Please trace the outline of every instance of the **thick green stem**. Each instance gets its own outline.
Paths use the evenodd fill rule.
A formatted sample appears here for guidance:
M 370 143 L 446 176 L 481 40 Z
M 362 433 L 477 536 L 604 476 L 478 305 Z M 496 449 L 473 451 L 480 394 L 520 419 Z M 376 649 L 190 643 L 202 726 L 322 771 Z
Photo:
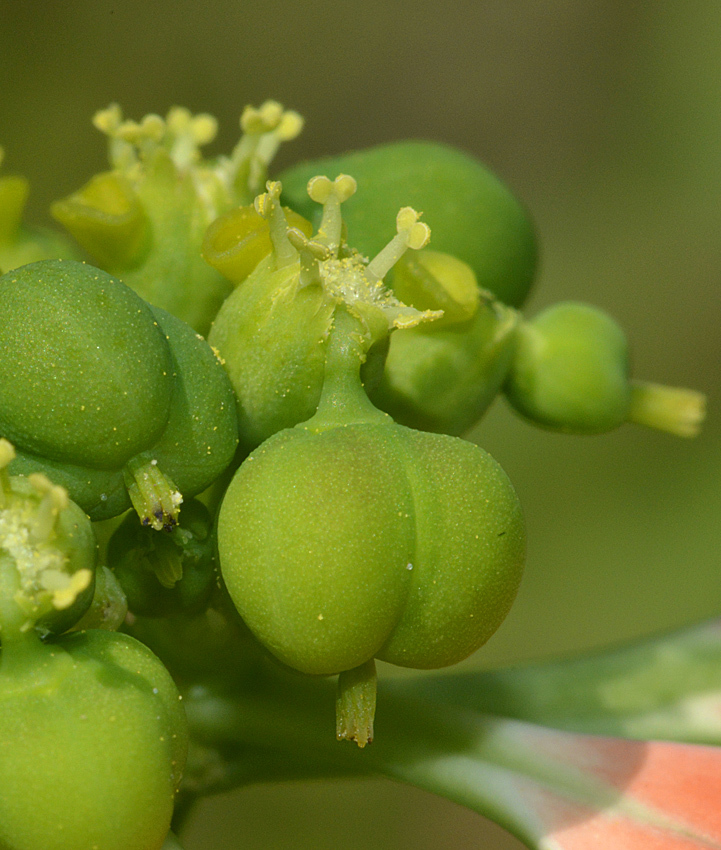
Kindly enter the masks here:
M 527 821 L 524 801 L 513 791 L 516 782 L 550 789 L 575 801 L 588 801 L 589 805 L 610 802 L 610 793 L 573 772 L 567 772 L 550 758 L 534 752 L 528 742 L 537 734 L 534 728 L 522 723 L 404 697 L 384 689 L 382 696 L 382 711 L 376 743 L 364 749 L 340 745 L 329 732 L 327 718 L 332 696 L 326 682 L 315 682 L 313 687 L 303 682 L 293 694 L 281 689 L 238 694 L 228 699 L 197 690 L 186 698 L 185 705 L 193 732 L 197 737 L 285 751 L 290 762 L 300 758 L 313 764 L 318 758 L 360 775 L 384 776 L 436 793 L 491 817 L 534 847 L 539 837 Z
M 386 683 L 381 689 L 377 742 L 364 750 L 340 745 L 332 739 L 327 721 L 333 697 L 329 682 L 295 677 L 276 671 L 226 697 L 198 687 L 188 694 L 185 703 L 194 737 L 208 743 L 245 748 L 266 748 L 269 753 L 284 754 L 289 762 L 332 763 L 361 775 L 373 774 L 404 782 L 441 795 L 492 818 L 536 850 L 565 847 L 605 848 L 611 846 L 665 846 L 690 850 L 721 846 L 714 795 L 710 796 L 703 783 L 716 787 L 721 773 L 721 755 L 713 748 L 607 738 L 556 730 L 513 719 L 489 715 L 447 702 L 436 702 L 407 691 L 405 681 Z
M 323 388 L 316 414 L 301 427 L 314 431 L 321 431 L 329 428 L 361 423 L 386 423 L 391 421 L 388 415 L 380 411 L 370 402 L 361 383 L 360 369 L 372 340 L 368 339 L 361 321 L 351 314 L 344 305 L 338 305 L 334 313 L 333 322 L 326 348 L 326 361 Z

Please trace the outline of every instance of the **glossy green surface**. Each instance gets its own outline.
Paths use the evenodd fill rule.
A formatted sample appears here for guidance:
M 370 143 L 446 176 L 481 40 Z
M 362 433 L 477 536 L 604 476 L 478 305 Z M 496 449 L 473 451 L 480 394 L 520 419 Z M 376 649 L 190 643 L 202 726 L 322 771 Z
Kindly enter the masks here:
M 284 202 L 312 221 L 317 221 L 317 210 L 306 194 L 307 181 L 316 174 L 325 174 L 332 179 L 341 173 L 351 174 L 358 182 L 358 194 L 343 205 L 343 217 L 352 236 L 352 245 L 371 258 L 386 245 L 388 232 L 399 208 L 409 205 L 423 212 L 423 219 L 431 228 L 433 250 L 449 253 L 469 264 L 477 275 L 479 286 L 490 291 L 506 304 L 519 307 L 526 298 L 534 276 L 537 256 L 536 239 L 528 214 L 502 182 L 478 161 L 459 150 L 438 143 L 421 141 L 403 141 L 310 161 L 289 168 L 280 175 Z

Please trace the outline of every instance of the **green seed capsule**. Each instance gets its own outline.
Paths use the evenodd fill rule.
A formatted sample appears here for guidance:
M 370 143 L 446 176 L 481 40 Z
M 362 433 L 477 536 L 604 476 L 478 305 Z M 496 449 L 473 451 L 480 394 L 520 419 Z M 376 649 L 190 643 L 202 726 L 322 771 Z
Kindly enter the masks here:
M 394 269 L 393 290 L 401 300 L 419 309 L 443 310 L 443 318 L 416 327 L 397 331 L 392 335 L 382 379 L 369 394 L 376 405 L 390 414 L 401 424 L 420 429 L 456 435 L 464 433 L 478 421 L 497 395 L 506 377 L 513 354 L 518 314 L 479 289 L 471 268 L 454 257 L 425 249 L 410 257 L 405 257 Z
M 615 428 L 628 420 L 683 436 L 695 436 L 704 417 L 705 399 L 699 392 L 630 380 L 628 347 L 625 335 L 615 321 L 598 309 L 584 304 L 565 302 L 551 307 L 520 327 L 516 351 L 505 389 L 507 397 L 516 410 L 536 424 L 555 430 L 584 434 L 601 433 Z
M 185 324 L 156 308 L 155 312 L 124 284 L 96 268 L 69 261 L 48 261 L 25 266 L 0 278 L 0 433 L 15 443 L 19 452 L 12 471 L 26 474 L 40 470 L 67 489 L 71 496 L 94 520 L 114 516 L 134 504 L 143 518 L 155 528 L 174 523 L 182 493 L 189 497 L 207 487 L 231 461 L 236 448 L 236 424 L 232 390 L 224 372 L 208 345 Z
M 0 330 L 3 352 L 0 362 L 0 432 L 22 449 L 43 456 L 100 469 L 122 467 L 133 455 L 157 441 L 166 425 L 173 386 L 170 352 L 149 308 L 126 286 L 97 269 L 70 261 L 48 261 L 22 267 L 0 278 Z
M 316 173 L 353 174 L 359 186 L 359 193 L 345 205 L 343 214 L 357 249 L 371 257 L 381 250 L 385 241 L 385 224 L 401 206 L 408 204 L 421 211 L 433 232 L 433 249 L 458 257 L 474 269 L 480 287 L 490 291 L 505 304 L 518 307 L 524 302 L 534 277 L 537 255 L 535 235 L 527 213 L 505 186 L 479 162 L 461 151 L 432 142 L 402 141 L 300 164 L 285 171 L 281 176 L 284 202 L 314 222 L 316 214 L 305 193 L 307 181 Z
M 224 578 L 243 618 L 259 639 L 284 663 L 309 674 L 335 674 L 358 666 L 375 657 L 408 667 L 433 668 L 451 665 L 467 657 L 487 640 L 504 619 L 517 590 L 523 558 L 523 531 L 517 499 L 499 466 L 477 447 L 450 437 L 410 431 L 391 424 L 342 426 L 320 434 L 298 427 L 271 438 L 244 463 L 227 492 L 220 517 L 220 552 Z
M 219 517 L 218 536 L 221 569 L 230 594 L 249 628 L 283 662 L 307 674 L 340 674 L 339 737 L 354 737 L 362 745 L 372 737 L 372 707 L 359 722 L 348 693 L 361 689 L 364 704 L 371 704 L 372 661 L 376 657 L 404 666 L 426 668 L 446 666 L 465 658 L 488 639 L 506 616 L 518 587 L 524 559 L 524 527 L 517 497 L 501 468 L 480 448 L 453 437 L 417 432 L 397 425 L 370 404 L 358 379 L 362 347 L 359 321 L 341 306 L 336 312 L 327 352 L 323 393 L 317 414 L 305 423 L 271 437 L 241 465 L 226 494 Z
M 160 850 L 170 825 L 176 789 L 182 775 L 187 747 L 187 726 L 179 695 L 167 671 L 146 647 L 129 637 L 112 631 L 80 632 L 43 646 L 33 634 L 25 637 L 22 645 L 3 646 L 0 662 L 0 846 L 17 850 Z

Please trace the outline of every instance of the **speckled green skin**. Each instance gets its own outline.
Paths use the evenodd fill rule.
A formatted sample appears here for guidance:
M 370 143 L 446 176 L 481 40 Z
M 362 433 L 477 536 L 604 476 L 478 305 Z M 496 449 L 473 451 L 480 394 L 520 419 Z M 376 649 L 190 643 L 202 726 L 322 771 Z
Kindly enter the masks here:
M 324 344 L 332 318 L 333 305 L 320 286 L 310 286 L 296 291 L 299 269 L 298 263 L 274 270 L 274 258 L 270 256 L 261 262 L 251 274 L 225 301 L 214 322 L 209 335 L 209 343 L 219 351 L 237 396 L 240 442 L 249 451 L 274 433 L 311 417 L 317 406 L 321 391 L 325 358 Z
M 25 452 L 96 469 L 120 468 L 133 456 L 158 440 L 167 422 L 173 385 L 170 352 L 148 306 L 124 284 L 91 266 L 70 261 L 46 261 L 25 266 L 0 277 L 0 433 Z
M 18 456 L 9 469 L 18 475 L 41 471 L 62 487 L 95 520 L 111 517 L 130 507 L 122 469 L 132 457 L 152 458 L 185 496 L 192 496 L 209 486 L 232 459 L 237 445 L 237 425 L 233 391 L 224 370 L 208 345 L 189 326 L 158 308 L 151 308 L 121 282 L 88 265 L 67 261 L 50 261 L 26 266 L 0 278 L 0 434 L 14 442 Z
M 303 426 L 281 432 L 264 443 L 241 466 L 227 492 L 219 518 L 219 551 L 223 576 L 235 604 L 251 630 L 283 662 L 307 674 L 332 674 L 353 668 L 374 657 L 407 667 L 432 668 L 450 665 L 468 656 L 488 639 L 506 616 L 518 588 L 524 559 L 525 535 L 518 499 L 502 469 L 482 449 L 453 437 L 411 431 L 388 420 L 388 424 L 361 423 L 315 432 Z
M 507 376 L 515 347 L 515 320 L 511 312 L 495 302 L 482 301 L 475 315 L 467 321 L 438 327 L 433 322 L 395 332 L 391 338 L 382 380 L 369 394 L 374 403 L 401 424 L 424 430 L 455 435 L 462 435 L 479 420 L 497 396 Z
M 627 419 L 631 399 L 628 346 L 623 330 L 608 315 L 593 307 L 575 302 L 564 302 L 548 308 L 519 329 L 516 351 L 505 390 L 507 397 L 516 410 L 535 423 L 554 430 L 584 434 L 602 433 L 617 427 Z
M 167 425 L 160 439 L 149 453 L 185 496 L 190 497 L 207 488 L 225 469 L 233 459 L 238 445 L 238 431 L 235 396 L 229 377 L 208 343 L 187 324 L 164 310 L 153 307 L 152 312 L 169 345 L 173 364 L 173 392 Z
M 426 141 L 403 141 L 298 164 L 282 173 L 283 201 L 317 225 L 319 208 L 308 198 L 306 187 L 309 179 L 319 173 L 334 179 L 340 172 L 353 176 L 358 183 L 358 193 L 343 204 L 343 218 L 353 236 L 353 246 L 371 258 L 384 247 L 399 208 L 409 205 L 422 212 L 424 221 L 431 227 L 433 250 L 452 254 L 470 265 L 476 273 L 479 286 L 490 291 L 508 305 L 519 306 L 524 302 L 534 277 L 537 255 L 535 234 L 526 211 L 505 186 L 477 160 L 451 147 Z
M 187 746 L 187 724 L 176 687 L 158 659 L 144 646 L 126 635 L 99 631 L 78 633 L 58 640 L 56 644 L 38 645 L 18 664 L 11 664 L 11 649 L 0 663 L 0 847 L 14 850 L 161 850 L 169 826 L 176 788 L 182 774 Z

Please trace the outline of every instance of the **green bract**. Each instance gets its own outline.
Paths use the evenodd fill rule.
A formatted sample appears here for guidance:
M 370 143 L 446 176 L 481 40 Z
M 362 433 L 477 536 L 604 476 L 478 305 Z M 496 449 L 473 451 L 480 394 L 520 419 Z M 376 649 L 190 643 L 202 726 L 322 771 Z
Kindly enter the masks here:
M 617 427 L 628 420 L 684 436 L 695 436 L 704 415 L 704 396 L 697 392 L 631 380 L 626 335 L 612 318 L 596 308 L 581 303 L 565 302 L 550 307 L 519 328 L 517 346 L 505 389 L 507 397 L 516 410 L 535 423 L 551 429 L 575 433 L 601 433 Z
M 372 258 L 385 245 L 385 224 L 401 206 L 408 204 L 421 211 L 433 232 L 433 248 L 457 257 L 470 265 L 476 274 L 479 286 L 489 291 L 506 304 L 519 307 L 525 299 L 534 277 L 537 257 L 535 234 L 526 211 L 504 185 L 477 160 L 449 146 L 423 141 L 402 141 L 337 156 L 328 157 L 294 166 L 281 174 L 284 202 L 313 221 L 316 214 L 305 193 L 307 181 L 317 173 L 354 175 L 359 187 L 358 195 L 344 206 L 344 217 L 357 249 Z
M 359 366 L 370 341 L 363 335 L 361 322 L 343 305 L 335 310 L 325 362 L 323 391 L 318 411 L 309 421 L 271 437 L 242 463 L 223 500 L 218 528 L 221 569 L 232 598 L 250 629 L 281 661 L 308 674 L 341 674 L 338 716 L 340 737 L 353 737 L 362 745 L 372 737 L 372 662 L 376 657 L 404 666 L 426 668 L 446 666 L 465 658 L 488 639 L 505 617 L 518 588 L 524 557 L 524 528 L 517 497 L 501 468 L 480 448 L 453 437 L 417 432 L 396 424 L 370 404 L 360 384 Z M 360 691 L 366 717 L 350 707 Z
M 257 109 L 246 107 L 241 118 L 242 137 L 230 156 L 208 161 L 201 158 L 200 148 L 214 138 L 218 126 L 211 115 L 192 116 L 188 110 L 174 106 L 165 118 L 149 114 L 139 123 L 124 119 L 117 104 L 96 114 L 94 124 L 109 137 L 109 157 L 113 170 L 97 175 L 79 191 L 53 205 L 52 212 L 103 269 L 117 275 L 151 303 L 166 309 L 204 334 L 230 288 L 226 280 L 202 261 L 200 249 L 205 230 L 217 216 L 239 204 L 247 204 L 263 188 L 268 164 L 282 141 L 294 138 L 302 129 L 302 120 L 296 113 L 283 110 L 280 104 L 270 100 Z
M 75 633 L 43 646 L 32 633 L 3 648 L 0 663 L 0 847 L 23 850 L 160 850 L 168 830 L 176 791 L 183 770 L 187 745 L 186 723 L 178 692 L 165 668 L 147 648 L 130 637 L 105 631 Z
M 254 205 L 246 205 L 233 210 L 217 218 L 209 227 L 203 240 L 202 253 L 205 260 L 234 284 L 238 285 L 246 279 L 262 260 L 266 258 L 273 250 L 269 223 L 256 209 Z M 301 230 L 307 238 L 311 238 L 313 227 L 307 220 L 288 208 L 284 208 L 284 214 L 289 226 Z
M 209 485 L 232 459 L 237 441 L 233 394 L 224 372 L 208 346 L 187 325 L 158 309 L 153 310 L 124 284 L 101 271 L 73 261 L 46 261 L 22 267 L 0 278 L 0 433 L 15 443 L 18 453 L 13 472 L 43 471 L 63 486 L 93 520 L 114 516 L 134 504 L 144 521 L 156 527 L 174 524 L 181 495 L 191 496 Z

